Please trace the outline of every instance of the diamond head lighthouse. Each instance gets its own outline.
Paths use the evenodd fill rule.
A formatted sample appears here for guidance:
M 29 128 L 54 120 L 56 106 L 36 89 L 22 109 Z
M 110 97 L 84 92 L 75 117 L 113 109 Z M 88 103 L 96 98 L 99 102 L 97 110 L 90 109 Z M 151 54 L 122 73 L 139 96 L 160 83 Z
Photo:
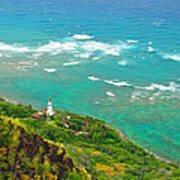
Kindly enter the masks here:
M 48 105 L 46 110 L 46 114 L 47 116 L 51 116 L 55 114 L 53 110 L 52 99 L 50 97 L 48 100 Z
M 47 117 L 47 120 L 49 120 L 49 117 L 57 113 L 53 110 L 52 100 L 50 97 L 48 100 L 48 104 L 46 109 L 45 107 L 45 109 L 40 111 L 37 113 L 32 114 L 29 118 L 40 119 L 43 115 L 44 113 Z

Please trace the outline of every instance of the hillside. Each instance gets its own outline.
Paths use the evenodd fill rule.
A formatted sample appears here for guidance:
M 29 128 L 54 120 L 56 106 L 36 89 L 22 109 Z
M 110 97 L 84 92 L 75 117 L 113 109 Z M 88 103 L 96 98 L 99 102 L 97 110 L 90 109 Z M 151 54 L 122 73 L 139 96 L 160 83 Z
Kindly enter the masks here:
M 29 118 L 31 114 L 37 112 L 30 106 L 16 105 L 7 102 L 2 99 L 0 101 L 0 112 L 1 116 L 0 121 L 0 179 L 4 179 L 7 177 L 16 177 L 16 179 L 67 179 L 130 179 L 128 180 L 137 179 L 180 179 L 180 169 L 178 164 L 174 162 L 168 163 L 164 161 L 157 159 L 154 155 L 147 152 L 142 148 L 122 137 L 118 131 L 99 120 L 86 116 L 74 114 L 67 111 L 63 112 L 56 109 L 57 114 L 51 117 L 51 119 L 47 120 L 45 114 L 38 119 Z
M 1 116 L 0 119 L 0 179 L 6 179 L 10 178 L 19 179 L 50 179 L 54 180 L 59 179 L 71 179 L 72 177 L 76 177 L 85 176 L 84 172 L 80 169 L 75 166 L 71 158 L 69 158 L 67 154 L 65 149 L 62 144 L 56 144 L 50 141 L 44 139 L 38 135 L 32 132 L 25 126 L 20 123 L 17 119 L 13 119 Z

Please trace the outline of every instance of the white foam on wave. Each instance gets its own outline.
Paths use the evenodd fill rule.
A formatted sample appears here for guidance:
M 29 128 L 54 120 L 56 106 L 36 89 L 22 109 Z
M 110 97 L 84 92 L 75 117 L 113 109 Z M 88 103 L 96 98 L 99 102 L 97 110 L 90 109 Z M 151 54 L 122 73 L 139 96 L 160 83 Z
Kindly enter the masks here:
M 148 98 L 150 102 L 151 101 L 154 101 L 157 97 L 161 95 L 161 93 L 159 92 L 155 92 L 157 93 L 153 93 L 153 95 Z
M 65 39 L 66 41 L 59 42 L 53 41 L 49 41 L 49 43 L 35 47 L 27 47 L 22 45 L 24 44 L 11 44 L 13 45 L 2 43 L 4 42 L 0 42 L 0 52 L 7 51 L 18 53 L 32 53 L 31 57 L 35 58 L 36 59 L 44 53 L 48 53 L 51 55 L 55 55 L 68 52 L 69 53 L 73 54 L 78 57 L 85 58 L 89 58 L 93 53 L 97 51 L 98 52 L 103 53 L 106 55 L 119 56 L 121 51 L 124 49 L 128 49 L 132 47 L 126 43 L 122 42 L 119 42 L 115 44 L 106 43 L 102 42 L 95 41 L 90 39 L 91 36 L 83 35 L 75 35 L 75 38 L 80 37 L 83 39 L 89 39 L 86 41 L 75 41 L 72 39 Z M 94 60 L 96 60 L 100 57 L 94 57 L 93 61 Z M 76 52 L 80 52 L 79 56 Z
M 138 40 L 130 39 L 125 42 L 129 43 L 138 43 Z
M 12 44 L 14 45 L 10 45 L 0 42 L 0 50 L 3 51 L 9 51 L 21 53 L 24 52 L 29 52 L 33 50 L 27 47 L 22 47 L 18 45 Z
M 130 86 L 130 84 L 126 82 L 119 82 L 108 80 L 104 80 L 104 82 L 115 86 L 122 87 L 120 86 L 125 87 Z
M 154 52 L 156 50 L 150 46 L 148 46 L 148 51 L 150 52 Z
M 153 101 L 154 99 L 154 97 L 149 97 L 149 99 L 148 97 L 149 101 Z
M 92 81 L 100 81 L 100 78 L 93 76 L 88 76 L 88 79 Z
M 63 66 L 71 66 L 80 64 L 80 62 L 79 61 L 75 61 L 73 62 L 63 63 Z
M 179 86 L 173 82 L 171 82 L 170 81 L 169 86 L 164 86 L 166 85 L 152 83 L 150 86 L 142 87 L 135 87 L 138 89 L 151 90 L 151 91 L 155 90 L 166 91 L 172 91 L 173 92 L 177 90 L 177 86 L 178 88 Z
M 129 63 L 125 60 L 121 60 L 123 61 L 118 61 L 118 64 L 121 66 L 125 66 Z
M 72 51 L 76 49 L 77 45 L 75 42 L 67 42 L 63 43 L 50 41 L 49 44 L 41 46 L 35 50 L 37 51 L 35 52 L 48 52 L 59 53 L 65 51 Z
M 25 71 L 26 71 L 37 66 L 38 66 L 38 62 L 36 62 L 32 60 L 23 60 L 25 61 L 13 62 L 14 63 L 10 62 L 7 64 L 13 67 L 12 68 L 17 70 L 20 71 L 18 70 Z
M 86 59 L 90 57 L 90 54 L 86 53 L 81 53 L 83 54 L 75 54 L 74 57 L 86 58 Z
M 122 49 L 126 49 L 131 48 L 126 44 L 111 44 L 105 43 L 94 41 L 86 41 L 88 42 L 83 42 L 85 43 L 81 44 L 81 48 L 85 50 L 85 51 L 92 52 L 92 53 L 96 51 L 102 51 L 107 55 L 119 56 Z
M 91 36 L 84 34 L 77 34 L 72 37 L 75 39 L 84 40 L 91 39 L 95 36 Z
M 93 103 L 97 105 L 101 103 L 99 101 L 95 101 L 95 102 Z
M 141 92 L 139 91 L 134 91 L 132 94 L 131 99 L 132 101 L 140 99 L 141 95 Z
M 131 96 L 130 99 L 132 101 L 143 99 L 141 100 L 145 99 L 143 100 L 147 99 L 151 102 L 149 103 L 154 103 L 154 101 L 157 97 L 161 95 L 161 93 L 159 91 L 152 94 L 151 92 L 147 93 L 149 92 L 146 92 L 138 90 L 139 91 L 134 91 Z
M 0 58 L 4 55 L 0 54 Z
M 107 90 L 106 95 L 111 97 L 115 97 L 115 94 L 109 91 L 108 92 Z
M 32 55 L 35 59 L 36 59 L 43 54 L 39 53 L 36 53 Z
M 92 81 L 101 81 L 101 80 L 106 83 L 114 86 L 121 87 L 125 87 L 130 86 L 132 85 L 127 82 L 115 80 L 114 81 L 112 80 L 103 80 L 97 77 L 93 76 L 88 76 L 88 79 Z
M 45 71 L 49 73 L 51 73 L 56 72 L 56 69 L 54 68 L 44 68 L 44 72 Z
M 101 57 L 93 57 L 92 60 L 95 61 L 99 59 Z
M 25 61 L 21 61 L 17 63 L 20 65 L 29 66 L 34 64 L 35 63 L 31 60 L 27 60 Z
M 153 97 L 157 97 L 162 93 L 159 92 L 157 92 L 153 94 Z
M 152 45 L 152 42 L 150 41 L 147 43 L 150 45 Z
M 108 55 L 119 56 L 120 55 L 119 52 L 120 49 L 118 50 L 114 48 L 110 48 L 112 49 L 107 49 L 105 50 L 105 54 Z
M 180 55 L 178 54 L 173 55 L 171 54 L 165 54 L 164 53 L 163 58 L 167 59 L 171 59 L 176 61 L 180 61 Z
M 33 60 L 27 60 L 25 61 L 19 61 L 18 63 L 18 67 L 20 67 L 20 69 L 23 68 L 32 68 L 36 66 L 38 66 L 38 62 L 34 62 Z
M 162 25 L 163 24 L 165 20 L 163 19 L 156 19 L 151 23 L 154 25 L 158 27 Z
M 152 83 L 150 86 L 141 87 L 133 86 L 137 90 L 133 92 L 130 99 L 133 101 L 136 100 L 144 99 L 148 99 L 150 102 L 151 103 L 156 103 L 153 101 L 160 98 L 163 99 L 179 98 L 180 89 L 180 85 L 177 84 L 173 82 L 170 82 L 169 85 L 165 86 L 166 85 Z
M 111 44 L 94 41 L 90 40 L 91 41 L 79 42 L 65 42 L 63 43 L 50 41 L 49 44 L 41 46 L 34 51 L 39 52 L 48 52 L 52 54 L 56 54 L 61 53 L 66 51 L 70 51 L 75 53 L 80 51 L 84 52 L 79 55 L 75 55 L 83 58 L 87 58 L 93 53 L 97 51 L 101 51 L 105 53 L 104 54 L 108 55 L 119 56 L 122 49 L 129 49 L 130 47 L 130 46 L 126 44 L 121 42 L 120 44 Z
M 34 62 L 34 66 L 38 66 L 38 62 Z

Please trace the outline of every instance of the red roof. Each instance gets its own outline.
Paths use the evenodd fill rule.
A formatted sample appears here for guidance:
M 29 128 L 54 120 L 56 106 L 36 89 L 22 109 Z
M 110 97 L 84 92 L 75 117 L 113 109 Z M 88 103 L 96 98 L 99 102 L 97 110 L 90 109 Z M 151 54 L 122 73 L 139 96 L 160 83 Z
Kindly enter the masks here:
M 49 110 L 46 108 L 42 111 L 47 112 Z
M 47 100 L 50 102 L 53 100 L 50 98 Z
M 37 113 L 33 114 L 30 116 L 37 118 L 41 117 L 41 115 Z
M 84 126 L 88 126 L 88 122 L 86 121 L 84 121 L 83 124 Z

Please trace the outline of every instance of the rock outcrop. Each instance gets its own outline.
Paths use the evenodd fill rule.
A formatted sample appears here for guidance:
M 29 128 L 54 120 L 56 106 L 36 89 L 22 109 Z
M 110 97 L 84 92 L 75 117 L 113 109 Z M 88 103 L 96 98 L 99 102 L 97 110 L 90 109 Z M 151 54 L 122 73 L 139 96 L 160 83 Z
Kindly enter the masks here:
M 0 117 L 0 179 L 6 179 L 11 178 L 16 180 L 27 179 L 46 179 L 51 180 L 66 179 L 70 173 L 78 174 L 85 173 L 75 166 L 72 160 L 67 156 L 66 151 L 62 144 L 55 144 L 52 142 L 44 139 L 38 135 L 32 132 L 25 126 L 20 124 L 19 120 L 14 120 L 10 118 Z

